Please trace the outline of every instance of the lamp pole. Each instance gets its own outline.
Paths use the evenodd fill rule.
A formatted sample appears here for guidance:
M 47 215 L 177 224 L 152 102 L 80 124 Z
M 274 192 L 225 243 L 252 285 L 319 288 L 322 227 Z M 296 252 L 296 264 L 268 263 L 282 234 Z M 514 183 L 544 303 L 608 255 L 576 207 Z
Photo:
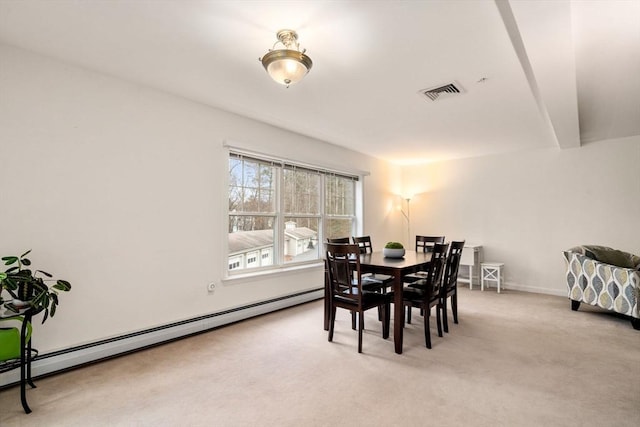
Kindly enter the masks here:
M 406 219 L 407 221 L 408 236 L 407 239 L 407 247 L 409 247 L 411 234 L 410 231 L 410 198 L 406 198 L 407 206 L 407 210 L 406 214 L 401 208 L 401 212 Z

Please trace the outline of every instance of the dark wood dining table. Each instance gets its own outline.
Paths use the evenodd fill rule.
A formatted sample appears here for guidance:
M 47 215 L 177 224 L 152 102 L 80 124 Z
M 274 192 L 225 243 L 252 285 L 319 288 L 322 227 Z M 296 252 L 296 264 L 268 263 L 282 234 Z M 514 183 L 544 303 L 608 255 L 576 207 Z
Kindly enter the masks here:
M 403 277 L 407 274 L 422 270 L 426 270 L 431 259 L 431 252 L 426 252 L 406 251 L 403 258 L 388 258 L 384 256 L 382 251 L 378 251 L 368 254 L 361 254 L 360 259 L 361 269 L 363 273 L 375 273 L 391 275 L 394 277 L 393 285 L 394 297 L 394 336 L 395 352 L 402 355 L 403 347 L 403 318 L 404 314 L 403 295 Z
M 403 317 L 404 313 L 403 300 L 403 277 L 407 274 L 422 270 L 427 270 L 431 257 L 431 252 L 423 253 L 425 252 L 406 251 L 404 258 L 388 258 L 384 256 L 382 251 L 360 255 L 361 269 L 363 273 L 377 273 L 390 275 L 394 277 L 393 285 L 394 295 L 394 341 L 396 353 L 401 354 L 403 345 Z M 324 319 L 324 329 L 329 330 L 329 321 L 330 311 L 329 302 L 330 294 L 327 268 L 325 262 L 325 296 Z

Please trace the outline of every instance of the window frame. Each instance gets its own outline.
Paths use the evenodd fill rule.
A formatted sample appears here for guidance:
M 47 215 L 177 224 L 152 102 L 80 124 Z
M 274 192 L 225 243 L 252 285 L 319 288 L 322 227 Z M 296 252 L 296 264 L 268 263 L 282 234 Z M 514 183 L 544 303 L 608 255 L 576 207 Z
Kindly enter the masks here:
M 250 276 L 271 273 L 292 268 L 298 268 L 305 265 L 317 265 L 324 257 L 322 246 L 326 238 L 327 219 L 347 219 L 351 221 L 351 231 L 349 235 L 357 235 L 362 228 L 363 199 L 362 194 L 362 174 L 335 170 L 316 165 L 312 165 L 286 159 L 278 159 L 270 156 L 238 149 L 229 148 L 226 157 L 227 170 L 226 175 L 226 200 L 224 204 L 225 216 L 225 233 L 229 236 L 230 218 L 235 215 L 240 216 L 253 216 L 257 215 L 274 216 L 274 237 L 269 258 L 272 264 L 266 266 L 262 264 L 264 256 L 258 255 L 257 260 L 259 266 L 247 268 L 245 259 L 241 268 L 229 269 L 230 261 L 229 242 L 228 238 L 224 238 L 224 268 L 223 272 L 224 278 L 231 278 L 241 276 Z M 245 212 L 230 211 L 229 197 L 231 187 L 229 171 L 229 163 L 234 158 L 268 164 L 275 168 L 275 212 Z M 319 189 L 319 213 L 305 213 L 285 212 L 284 189 L 284 169 L 305 170 L 319 174 L 320 178 Z M 291 218 L 306 218 L 317 219 L 318 223 L 317 244 L 317 256 L 310 260 L 298 261 L 286 261 L 284 250 L 285 222 Z M 352 213 L 344 215 L 328 214 L 326 210 L 326 180 L 328 176 L 336 176 L 353 181 L 352 193 L 353 201 Z

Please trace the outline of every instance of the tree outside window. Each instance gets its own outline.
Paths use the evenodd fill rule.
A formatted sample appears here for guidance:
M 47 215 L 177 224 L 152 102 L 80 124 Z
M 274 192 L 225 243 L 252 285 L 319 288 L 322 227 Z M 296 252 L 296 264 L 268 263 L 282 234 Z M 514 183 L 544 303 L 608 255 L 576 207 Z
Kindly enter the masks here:
M 350 236 L 354 234 L 356 221 L 355 214 L 355 186 L 358 178 L 336 174 L 308 167 L 264 159 L 231 152 L 229 159 L 229 202 L 228 241 L 229 271 L 244 271 L 251 269 L 275 267 L 286 264 L 301 263 L 318 260 L 324 256 L 322 243 L 326 238 Z

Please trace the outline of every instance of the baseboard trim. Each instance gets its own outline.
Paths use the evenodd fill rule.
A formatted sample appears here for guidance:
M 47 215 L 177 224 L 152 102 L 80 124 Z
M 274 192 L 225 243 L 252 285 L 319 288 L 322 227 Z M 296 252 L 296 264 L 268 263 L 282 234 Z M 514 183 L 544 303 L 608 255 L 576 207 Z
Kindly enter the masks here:
M 38 355 L 32 363 L 32 377 L 36 378 L 71 369 L 88 364 L 140 350 L 153 346 L 207 331 L 253 317 L 323 298 L 325 289 L 321 288 L 302 292 L 238 307 L 156 327 L 143 330 L 79 346 L 72 347 L 57 351 Z M 0 390 L 20 383 L 20 369 L 13 370 L 0 374 Z

